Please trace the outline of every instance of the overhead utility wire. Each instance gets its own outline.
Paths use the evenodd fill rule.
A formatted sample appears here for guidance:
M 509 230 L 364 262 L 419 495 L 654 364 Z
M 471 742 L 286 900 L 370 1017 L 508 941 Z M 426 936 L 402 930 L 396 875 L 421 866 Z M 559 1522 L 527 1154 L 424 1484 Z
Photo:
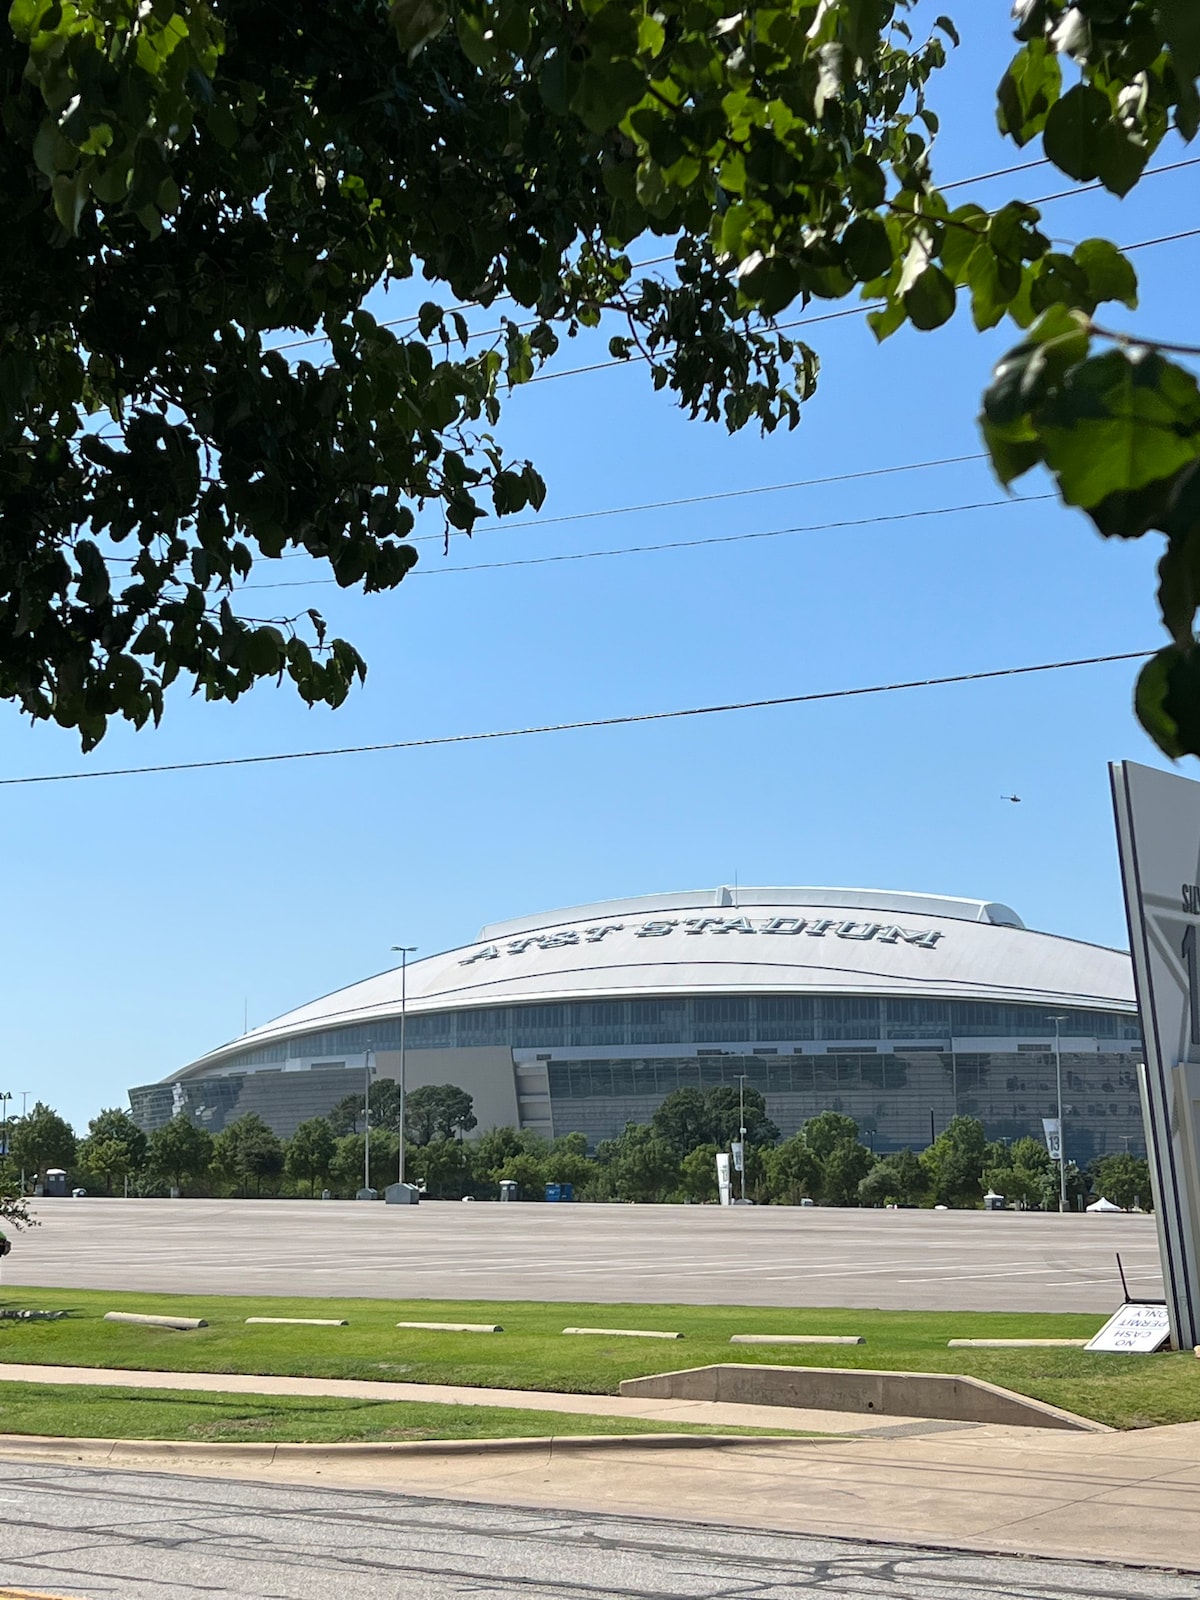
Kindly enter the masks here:
M 702 537 L 580 552 L 569 552 L 499 561 L 412 569 L 407 576 L 416 577 L 490 571 L 521 567 L 585 561 L 660 551 L 671 551 L 778 538 L 797 534 L 852 529 L 1053 500 L 1058 500 L 1054 493 L 1023 496 L 1007 496 L 987 501 L 773 529 Z M 256 590 L 281 589 L 333 585 L 337 580 L 331 577 L 240 585 L 235 592 L 240 594 Z
M 987 459 L 985 451 L 957 456 L 862 470 L 776 484 L 769 484 L 631 505 L 511 521 L 506 520 L 485 524 L 477 531 L 508 531 L 530 527 L 539 527 L 704 504 L 759 495 L 842 483 L 979 461 Z M 409 543 L 443 542 L 443 534 L 414 537 Z
M 860 698 L 903 691 L 1004 679 L 1063 670 L 1144 659 L 1155 653 L 1149 649 L 1074 659 L 817 692 L 646 713 L 638 713 L 542 725 L 353 746 L 141 766 L 0 778 L 0 786 L 26 786 L 70 781 L 249 766 L 350 755 L 431 748 L 521 738 L 558 733 L 677 720 L 751 710 Z
M 846 317 L 865 315 L 874 310 L 882 309 L 887 303 L 879 300 L 813 317 L 803 317 L 789 322 L 776 324 L 774 331 L 788 331 L 795 328 L 812 326 Z M 585 366 L 553 372 L 536 374 L 527 381 L 531 384 L 621 367 L 628 367 L 647 358 L 635 353 L 628 360 L 612 359 Z M 1200 227 L 1173 234 L 1118 247 L 1124 253 L 1200 236 Z
M 1048 158 L 1040 158 L 1017 165 L 953 181 L 939 187 L 941 193 L 1011 175 L 1049 164 Z M 272 347 L 280 352 L 324 341 L 325 335 L 313 335 Z M 675 259 L 672 253 L 632 264 L 631 271 L 638 272 L 655 265 L 664 264 Z M 419 320 L 415 313 L 380 322 L 379 327 L 390 328 Z M 479 302 L 464 302 L 446 308 L 445 316 L 476 309 Z M 495 297 L 488 305 L 493 305 L 513 300 L 511 293 Z M 1151 169 L 1155 171 L 1172 169 Z M 1087 187 L 1100 187 L 1096 184 Z
M 1045 157 L 1033 161 L 954 181 L 939 187 L 941 193 L 1011 175 L 1049 164 Z M 1104 185 L 1099 180 L 1030 200 L 1029 204 L 1042 205 L 1102 189 Z M 281 352 L 327 342 L 327 334 L 315 334 L 270 347 Z M 1200 156 L 1145 170 L 1141 175 L 1143 179 L 1200 164 Z M 631 272 L 635 273 L 675 260 L 674 254 L 667 254 L 631 264 Z M 377 325 L 383 328 L 394 328 L 419 321 L 417 314 L 407 314 L 382 321 Z M 463 302 L 446 308 L 444 316 L 479 309 L 479 302 Z M 488 303 L 488 307 L 512 301 L 512 294 L 503 294 Z M 472 334 L 470 338 L 481 338 L 502 330 L 488 330 Z M 534 326 L 534 322 L 517 326 Z

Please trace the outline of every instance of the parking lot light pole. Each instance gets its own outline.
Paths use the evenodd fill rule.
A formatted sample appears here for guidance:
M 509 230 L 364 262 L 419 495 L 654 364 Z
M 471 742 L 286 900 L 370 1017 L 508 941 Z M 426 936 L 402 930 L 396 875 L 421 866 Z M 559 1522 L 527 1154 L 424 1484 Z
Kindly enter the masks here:
M 405 1183 L 405 1128 L 406 1066 L 405 1041 L 406 1013 L 406 969 L 407 955 L 416 951 L 417 947 L 393 946 L 393 951 L 401 954 L 401 995 L 399 1069 L 399 1113 L 398 1117 L 399 1131 L 398 1182 Z
M 2 1113 L 2 1133 L 0 1133 L 0 1151 L 6 1163 L 9 1155 L 8 1146 L 8 1107 L 13 1097 L 11 1091 L 2 1091 L 0 1095 L 0 1113 Z
M 742 1154 L 740 1197 L 744 1200 L 746 1196 L 747 1163 L 746 1158 L 746 1133 L 744 1103 L 744 1089 L 747 1074 L 743 1073 L 739 1075 L 739 1139 L 741 1144 Z
M 366 1046 L 364 1061 L 365 1082 L 364 1095 L 364 1190 L 370 1190 L 370 1134 L 369 1101 L 373 1046 L 369 1039 Z
M 1056 1014 L 1052 1019 L 1055 1027 L 1055 1046 L 1057 1097 L 1057 1111 L 1059 1131 L 1059 1168 L 1060 1214 L 1066 1213 L 1067 1208 L 1065 1133 L 1063 1118 L 1063 1099 L 1061 1041 L 1060 1027 L 1066 1017 Z

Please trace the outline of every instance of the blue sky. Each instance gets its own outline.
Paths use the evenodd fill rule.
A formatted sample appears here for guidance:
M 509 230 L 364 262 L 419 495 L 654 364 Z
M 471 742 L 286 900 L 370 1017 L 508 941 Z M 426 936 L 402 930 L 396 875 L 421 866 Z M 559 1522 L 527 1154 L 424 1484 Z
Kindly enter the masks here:
M 1130 663 L 991 683 L 464 747 L 0 790 L 9 846 L 7 913 L 0 936 L 7 989 L 3 1087 L 48 1099 L 81 1126 L 100 1108 L 270 1016 L 391 964 L 393 943 L 431 952 L 472 939 L 483 921 L 581 901 L 719 882 L 869 885 L 1004 899 L 1033 926 L 1106 943 L 1125 943 L 1105 762 L 1120 757 L 1162 764 L 1130 714 Z M 1045 502 L 691 550 L 470 573 L 441 567 L 887 515 L 1004 498 L 981 460 L 948 467 L 588 522 L 482 532 L 443 559 L 435 543 L 395 595 L 367 599 L 319 586 L 259 597 L 262 605 L 316 604 L 369 658 L 369 681 L 340 712 L 312 711 L 268 685 L 235 707 L 209 707 L 176 693 L 160 731 L 116 731 L 85 761 L 69 736 L 0 711 L 0 774 L 15 775 L 378 742 L 833 689 L 1156 646 L 1155 544 L 1105 545 L 1082 517 Z M 823 378 L 797 432 L 763 439 L 684 420 L 636 367 L 536 383 L 509 402 L 501 433 L 509 450 L 535 459 L 549 482 L 547 517 L 977 453 L 975 414 L 992 359 L 1016 339 L 1010 328 L 979 337 L 963 313 L 937 335 L 900 334 L 880 350 L 860 317 L 813 327 Z M 945 182 L 1026 160 L 994 132 L 992 91 L 1011 50 L 1002 6 L 960 8 L 964 42 L 933 96 L 943 118 L 938 167 Z M 1125 202 L 1085 194 L 1046 206 L 1048 230 L 1072 243 L 1097 232 L 1127 244 L 1191 226 L 1198 168 L 1149 179 Z M 1143 310 L 1111 319 L 1154 336 L 1178 337 L 1200 240 L 1136 252 Z M 1070 187 L 1046 167 L 962 192 L 988 205 Z M 608 332 L 565 350 L 559 368 L 603 359 Z M 1188 154 L 1172 141 L 1155 164 Z

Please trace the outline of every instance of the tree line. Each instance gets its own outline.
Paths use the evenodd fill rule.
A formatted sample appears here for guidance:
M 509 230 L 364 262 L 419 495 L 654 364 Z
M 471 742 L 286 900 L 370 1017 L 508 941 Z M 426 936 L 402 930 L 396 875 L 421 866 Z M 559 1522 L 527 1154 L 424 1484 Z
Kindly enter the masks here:
M 970 1116 L 954 1117 L 928 1147 L 877 1155 L 852 1117 L 826 1109 L 783 1140 L 758 1090 L 683 1088 L 666 1097 L 647 1123 L 632 1123 L 590 1152 L 586 1135 L 577 1131 L 552 1139 L 510 1127 L 492 1128 L 469 1140 L 463 1137 L 477 1127 L 470 1095 L 455 1085 L 416 1088 L 406 1099 L 406 1175 L 435 1199 L 495 1199 L 502 1181 L 516 1182 L 521 1200 L 541 1200 L 548 1184 L 569 1184 L 580 1201 L 713 1204 L 718 1197 L 715 1157 L 744 1131 L 744 1195 L 758 1204 L 980 1207 L 987 1190 L 1002 1194 L 1011 1207 L 1054 1210 L 1059 1204 L 1059 1169 L 1037 1139 L 988 1140 L 982 1123 Z M 323 1191 L 348 1199 L 362 1187 L 367 1159 L 363 1096 L 348 1096 L 327 1114 L 306 1120 L 285 1141 L 251 1111 L 212 1136 L 183 1113 L 147 1136 L 125 1110 L 103 1109 L 80 1139 L 65 1119 L 39 1100 L 26 1116 L 9 1121 L 8 1157 L 0 1174 L 0 1191 L 15 1192 L 14 1178 L 58 1167 L 93 1194 L 311 1197 Z M 1099 1157 L 1086 1168 L 1067 1163 L 1067 1195 L 1073 1210 L 1099 1194 L 1124 1207 L 1151 1205 L 1146 1159 L 1123 1152 Z M 398 1176 L 399 1101 L 395 1083 L 383 1082 L 371 1094 L 369 1184 L 380 1192 Z

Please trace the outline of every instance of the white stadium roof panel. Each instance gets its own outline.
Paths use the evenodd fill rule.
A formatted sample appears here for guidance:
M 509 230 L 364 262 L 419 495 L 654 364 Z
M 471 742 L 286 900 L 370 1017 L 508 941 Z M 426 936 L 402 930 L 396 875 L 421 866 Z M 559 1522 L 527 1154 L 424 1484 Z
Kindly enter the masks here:
M 411 1016 L 453 1009 L 608 998 L 720 994 L 832 993 L 1135 1010 L 1130 958 L 1123 952 L 1026 929 L 1009 907 L 990 902 L 871 890 L 744 888 L 681 892 L 577 907 L 486 926 L 477 943 L 410 963 L 407 969 L 407 1009 Z M 298 1008 L 208 1054 L 173 1076 L 177 1078 L 218 1067 L 223 1058 L 309 1031 L 356 1025 L 399 1013 L 402 972 L 395 968 Z

